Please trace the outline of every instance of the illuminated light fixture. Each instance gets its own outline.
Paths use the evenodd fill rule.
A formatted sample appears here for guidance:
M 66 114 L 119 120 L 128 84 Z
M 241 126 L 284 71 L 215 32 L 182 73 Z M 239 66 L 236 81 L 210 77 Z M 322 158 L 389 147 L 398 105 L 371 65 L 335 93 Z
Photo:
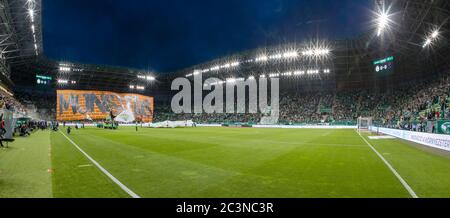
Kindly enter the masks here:
M 304 51 L 303 50 L 302 55 L 307 56 L 322 56 L 327 55 L 331 52 L 330 51 L 329 49 L 312 49 L 314 50 L 310 50 Z
M 304 73 L 304 71 L 294 71 L 294 73 L 292 74 L 297 75 L 303 75 Z
M 249 79 L 250 80 L 254 80 L 256 78 L 253 76 L 249 76 L 248 80 Z
M 57 82 L 59 84 L 67 84 L 70 82 L 68 80 L 58 79 Z
M 266 78 L 266 75 L 260 75 L 260 78 Z
M 129 88 L 131 89 L 135 89 L 135 86 L 134 85 L 130 85 Z
M 143 86 L 136 86 L 136 89 L 139 90 L 145 90 L 145 87 Z
M 28 13 L 30 17 L 32 20 L 33 23 L 34 21 L 34 10 L 30 8 L 29 10 L 28 8 Z
M 232 67 L 236 67 L 240 65 L 240 62 L 234 62 L 230 64 L 231 66 Z
M 310 56 L 314 55 L 314 51 L 312 50 L 306 50 L 308 51 L 304 51 L 301 53 L 305 56 Z
M 440 31 L 436 30 L 432 32 L 434 33 L 431 34 L 431 38 L 435 39 L 436 38 L 439 36 L 439 32 Z
M 258 62 L 264 62 L 268 60 L 268 57 L 266 56 L 260 56 L 256 58 L 255 61 Z
M 152 76 L 146 76 L 146 80 L 151 81 L 157 80 L 156 79 L 156 78 Z
M 193 72 L 193 75 L 197 75 L 200 74 L 200 71 L 196 70 Z
M 425 41 L 423 45 L 423 49 L 424 48 L 432 44 L 433 42 L 433 41 L 437 39 L 439 35 L 439 31 L 438 30 L 434 30 L 431 34 Z
M 286 58 L 293 58 L 298 57 L 298 53 L 296 52 L 287 52 L 283 54 L 283 57 Z
M 226 64 L 221 67 L 222 68 L 230 68 L 232 66 L 230 64 Z
M 307 74 L 317 74 L 320 72 L 317 70 L 309 70 L 308 69 Z
M 330 70 L 328 69 L 326 69 L 322 72 L 326 73 L 330 73 Z
M 217 66 L 210 68 L 210 71 L 216 71 L 220 69 L 220 66 Z
M 71 84 L 76 84 L 78 82 L 74 81 L 71 81 Z
M 286 72 L 281 75 L 285 76 L 291 76 L 292 74 L 292 72 Z
M 69 67 L 61 67 L 58 69 L 62 72 L 70 72 L 71 70 L 71 68 Z M 36 43 L 35 46 L 37 46 Z
M 187 74 L 186 77 L 192 77 L 193 76 L 192 72 L 191 74 Z
M 279 77 L 280 74 L 278 73 L 271 73 L 273 74 L 269 74 L 269 77 L 273 78 L 274 77 Z
M 283 57 L 282 54 L 277 54 L 269 56 L 269 59 L 281 59 Z
M 389 25 L 392 21 L 390 19 L 389 9 L 387 10 L 383 9 L 385 8 L 380 8 L 378 13 L 377 14 L 376 22 L 377 30 L 377 36 L 380 37 L 385 29 L 389 27 Z
M 428 40 L 427 38 L 424 44 L 423 47 L 424 48 L 431 44 L 432 41 L 429 37 Z

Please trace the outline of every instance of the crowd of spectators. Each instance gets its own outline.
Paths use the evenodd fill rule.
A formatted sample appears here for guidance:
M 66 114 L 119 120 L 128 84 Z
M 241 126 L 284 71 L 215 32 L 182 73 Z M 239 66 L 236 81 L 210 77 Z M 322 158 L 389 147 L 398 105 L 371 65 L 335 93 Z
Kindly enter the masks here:
M 24 105 L 11 95 L 6 92 L 2 90 L 0 90 L 0 110 L 4 109 L 20 114 L 25 115 L 27 111 Z
M 292 124 L 311 123 L 356 122 L 358 117 L 372 117 L 376 124 L 401 128 L 406 127 L 420 131 L 427 121 L 442 119 L 450 119 L 450 77 L 449 75 L 429 80 L 416 81 L 404 83 L 390 89 L 376 92 L 364 89 L 333 92 L 313 93 L 291 93 L 285 92 L 280 94 L 280 114 L 279 119 L 280 123 L 288 123 Z M 155 109 L 154 117 L 156 122 L 168 120 L 190 120 L 201 123 L 244 122 L 257 123 L 261 120 L 262 114 L 175 114 L 171 112 L 170 105 L 158 105 Z
M 427 122 L 442 119 L 450 119 L 450 74 L 429 79 L 405 82 L 381 91 L 375 91 L 367 89 L 313 92 L 304 92 L 300 93 L 284 91 L 280 92 L 280 111 L 278 121 L 283 124 L 311 124 L 326 123 L 330 124 L 338 122 L 355 123 L 358 117 L 372 117 L 376 124 L 393 127 L 413 129 L 419 131 L 425 127 Z M 154 122 L 170 120 L 192 120 L 198 123 L 225 123 L 230 122 L 253 123 L 259 123 L 264 114 L 258 113 L 254 114 L 250 113 L 241 114 L 237 113 L 197 114 L 173 114 L 170 105 L 156 104 L 154 112 Z M 53 120 L 55 116 L 56 104 L 55 96 L 36 93 L 17 93 L 15 98 L 0 91 L 0 108 L 26 113 L 25 107 L 16 98 L 20 99 L 25 105 L 35 105 L 39 115 L 47 120 Z

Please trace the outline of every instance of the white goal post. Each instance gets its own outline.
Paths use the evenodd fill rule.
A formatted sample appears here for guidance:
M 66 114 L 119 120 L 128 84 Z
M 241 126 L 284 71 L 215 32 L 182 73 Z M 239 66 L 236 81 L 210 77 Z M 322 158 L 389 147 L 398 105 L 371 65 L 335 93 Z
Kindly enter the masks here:
M 372 126 L 372 117 L 359 117 L 357 121 L 357 128 L 359 132 L 366 132 L 370 131 L 370 127 Z

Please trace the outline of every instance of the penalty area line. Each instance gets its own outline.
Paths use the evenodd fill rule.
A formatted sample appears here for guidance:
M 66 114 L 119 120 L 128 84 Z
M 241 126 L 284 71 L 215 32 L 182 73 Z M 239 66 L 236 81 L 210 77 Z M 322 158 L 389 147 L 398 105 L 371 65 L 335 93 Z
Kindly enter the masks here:
M 408 184 L 395 169 L 377 150 L 357 131 L 356 131 L 357 133 L 364 141 L 377 155 L 387 166 L 391 171 L 397 178 L 403 186 L 408 192 L 411 196 L 413 198 L 419 198 L 417 194 L 414 191 Z
M 135 193 L 121 182 L 110 173 L 104 168 L 96 161 L 91 157 L 83 150 L 72 140 L 67 136 L 60 130 L 59 132 L 74 146 L 90 161 L 102 172 L 116 184 L 124 191 L 133 198 L 140 198 L 140 196 Z

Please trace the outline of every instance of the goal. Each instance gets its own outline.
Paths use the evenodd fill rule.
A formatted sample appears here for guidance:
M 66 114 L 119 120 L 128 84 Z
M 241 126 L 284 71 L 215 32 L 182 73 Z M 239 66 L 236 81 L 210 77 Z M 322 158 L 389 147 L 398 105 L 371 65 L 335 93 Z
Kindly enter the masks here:
M 357 128 L 359 132 L 369 132 L 372 125 L 372 118 L 370 117 L 359 117 L 357 123 Z

